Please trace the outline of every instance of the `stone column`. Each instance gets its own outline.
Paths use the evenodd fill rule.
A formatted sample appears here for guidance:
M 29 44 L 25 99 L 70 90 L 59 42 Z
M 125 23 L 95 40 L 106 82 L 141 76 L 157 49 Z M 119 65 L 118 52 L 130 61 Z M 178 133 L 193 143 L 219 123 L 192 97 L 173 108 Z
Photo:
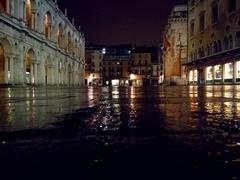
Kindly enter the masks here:
M 221 74 L 222 78 L 222 82 L 220 83 L 224 84 L 224 81 L 225 77 L 224 76 L 225 72 L 225 68 L 224 64 L 222 65 L 221 63 L 222 73 Z
M 36 22 L 35 24 L 36 20 L 35 17 L 35 13 L 32 13 L 31 16 L 32 16 L 31 21 L 32 19 L 32 29 L 36 30 Z
M 17 4 L 19 5 L 17 5 L 18 9 L 18 17 L 16 17 L 22 20 L 24 19 L 24 17 L 23 12 L 24 14 L 23 8 L 24 4 L 22 0 L 18 1 L 20 0 L 18 0 Z
M 36 61 L 33 65 L 34 67 L 33 66 L 34 70 L 34 80 L 35 78 L 34 83 L 36 85 L 38 85 L 38 68 L 37 67 L 38 65 Z
M 6 9 L 7 13 L 11 14 L 9 13 L 11 13 L 10 10 L 10 0 L 6 0 Z
M 34 65 L 36 63 L 33 63 L 34 60 L 30 60 L 32 61 L 31 65 L 30 76 L 31 76 L 30 79 L 30 84 L 35 84 L 35 77 L 34 74 L 35 76 L 35 72 Z
M 45 85 L 45 63 L 44 50 L 42 49 L 40 53 L 40 56 L 38 57 L 39 59 L 39 65 L 38 84 L 43 85 Z
M 4 62 L 5 60 L 4 65 L 4 80 L 5 84 L 8 84 L 9 83 L 8 78 L 8 64 L 9 56 L 6 56 Z
M 10 82 L 12 85 L 15 84 L 14 77 L 14 61 L 15 63 L 14 57 L 10 57 Z
M 236 84 L 237 83 L 236 80 L 236 72 L 237 74 L 236 70 L 237 70 L 236 66 L 237 64 L 235 60 L 233 63 L 233 83 Z

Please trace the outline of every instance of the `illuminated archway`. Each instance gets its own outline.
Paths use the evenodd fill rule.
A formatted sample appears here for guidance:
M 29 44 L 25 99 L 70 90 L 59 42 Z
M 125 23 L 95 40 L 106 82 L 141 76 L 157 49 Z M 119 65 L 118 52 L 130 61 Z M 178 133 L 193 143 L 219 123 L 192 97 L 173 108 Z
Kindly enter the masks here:
M 235 41 L 235 45 L 236 47 L 240 47 L 240 31 L 238 31 L 236 32 Z
M 35 71 L 38 70 L 34 67 L 37 65 L 36 62 L 36 55 L 34 51 L 32 50 L 34 49 L 29 49 L 31 50 L 28 50 L 25 56 L 25 72 L 26 76 L 25 76 L 26 78 L 25 79 L 27 84 L 35 84 L 36 80 L 35 77 L 37 72 Z
M 50 12 L 47 12 L 45 15 L 44 20 L 45 34 L 46 39 L 50 39 L 49 40 L 51 39 L 51 35 L 52 23 L 52 18 Z
M 27 0 L 26 3 L 26 13 L 25 11 L 26 17 L 26 25 L 30 28 L 31 28 L 35 29 L 36 25 L 36 10 L 37 12 L 36 4 L 35 0 Z
M 67 51 L 70 52 L 71 48 L 71 42 L 72 44 L 71 39 L 71 34 L 72 33 L 68 32 L 67 39 Z
M 63 43 L 64 33 L 63 28 L 61 23 L 60 22 L 58 29 L 58 34 L 57 35 L 58 39 L 57 37 L 58 47 L 61 48 Z
M 52 62 L 50 56 L 48 56 L 45 62 L 45 83 L 46 85 L 50 85 L 52 82 Z

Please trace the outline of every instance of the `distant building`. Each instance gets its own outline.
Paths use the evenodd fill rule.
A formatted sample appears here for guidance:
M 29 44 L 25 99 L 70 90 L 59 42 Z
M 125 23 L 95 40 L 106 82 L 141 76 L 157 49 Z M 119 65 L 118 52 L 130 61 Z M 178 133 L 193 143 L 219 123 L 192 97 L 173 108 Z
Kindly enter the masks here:
M 103 66 L 102 71 L 103 83 L 104 85 L 123 86 L 128 86 L 129 84 L 130 70 L 131 62 L 131 52 L 132 48 L 131 45 L 119 45 L 117 46 L 109 46 L 104 49 L 103 63 L 102 66 Z
M 149 47 L 137 47 L 132 51 L 131 60 L 132 64 L 131 69 L 131 76 L 130 78 L 133 86 L 139 86 L 148 85 L 152 84 L 152 81 L 154 81 L 159 77 L 158 66 L 158 59 L 157 52 L 156 50 L 154 55 L 153 52 L 153 48 Z
M 17 84 L 26 85 L 79 85 L 83 85 L 85 39 L 83 35 L 74 25 L 74 21 L 70 22 L 66 15 L 58 8 L 57 1 L 47 0 L 1 0 L 0 3 L 0 84 L 8 84 L 13 85 Z
M 152 47 L 151 64 L 152 68 L 151 66 L 151 82 L 149 82 L 153 85 L 163 84 L 163 76 L 164 78 L 163 73 L 164 75 L 163 66 L 162 55 L 162 51 L 161 49 L 156 47 Z
M 104 46 L 89 46 L 91 47 L 87 47 L 85 53 L 86 53 L 85 58 L 85 84 L 88 85 L 102 85 L 102 73 L 103 55 L 104 55 L 103 52 Z
M 188 63 L 186 64 L 188 68 L 188 80 L 190 84 L 227 84 L 240 83 L 240 1 L 238 0 L 189 0 L 188 3 L 189 8 L 188 12 L 189 16 L 188 29 Z
M 182 65 L 186 62 L 187 56 L 187 5 L 176 5 L 170 15 L 168 20 L 168 24 L 166 25 L 164 35 L 163 33 L 164 51 L 163 55 L 164 69 L 164 80 L 166 84 L 173 84 L 182 85 L 186 84 L 186 78 L 185 67 Z

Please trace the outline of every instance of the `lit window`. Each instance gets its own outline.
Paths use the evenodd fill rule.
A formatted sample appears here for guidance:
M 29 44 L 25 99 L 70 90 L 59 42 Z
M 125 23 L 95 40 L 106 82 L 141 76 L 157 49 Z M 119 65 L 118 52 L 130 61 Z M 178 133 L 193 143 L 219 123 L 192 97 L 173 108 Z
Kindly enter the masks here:
M 225 68 L 224 73 L 224 79 L 233 79 L 233 63 L 228 63 L 224 65 L 224 70 Z
M 236 78 L 238 78 L 239 80 L 240 76 L 240 62 L 239 60 L 236 64 Z
M 222 78 L 222 69 L 221 65 L 218 65 L 214 66 L 214 78 L 217 80 L 221 80 Z
M 213 80 L 213 75 L 212 66 L 208 67 L 206 69 L 206 80 L 209 81 Z

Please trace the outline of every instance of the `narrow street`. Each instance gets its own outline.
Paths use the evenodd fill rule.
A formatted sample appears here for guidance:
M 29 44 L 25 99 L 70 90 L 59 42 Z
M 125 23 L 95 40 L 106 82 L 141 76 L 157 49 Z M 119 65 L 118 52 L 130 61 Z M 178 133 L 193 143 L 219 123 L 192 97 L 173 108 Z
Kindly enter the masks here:
M 240 143 L 239 139 L 240 131 L 239 127 L 240 109 L 240 86 L 224 86 L 168 86 L 164 87 L 154 86 L 141 88 L 125 87 L 107 87 L 71 88 L 0 88 L 0 95 L 0 142 L 1 175 L 11 178 L 23 177 L 31 179 L 36 177 L 47 178 L 72 179 L 76 177 L 80 179 L 137 179 L 141 178 L 154 179 L 236 179 L 240 178 L 239 167 L 240 163 L 239 156 Z

